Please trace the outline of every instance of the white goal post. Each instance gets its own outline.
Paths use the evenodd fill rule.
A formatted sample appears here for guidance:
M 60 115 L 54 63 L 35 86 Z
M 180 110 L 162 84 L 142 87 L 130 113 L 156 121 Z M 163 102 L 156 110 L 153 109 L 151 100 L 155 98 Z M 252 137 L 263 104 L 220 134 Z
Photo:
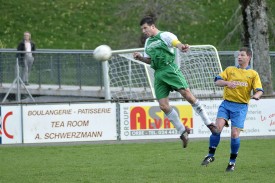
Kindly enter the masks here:
M 118 100 L 133 100 L 137 101 L 154 100 L 155 98 L 154 87 L 154 70 L 147 64 L 138 61 L 133 58 L 132 54 L 136 51 L 143 53 L 144 49 L 130 49 L 128 50 L 117 50 L 112 52 L 113 55 L 108 62 L 108 81 L 106 81 L 109 87 L 111 99 Z M 220 73 L 222 69 L 217 50 L 213 45 L 195 45 L 190 47 L 189 51 L 184 53 L 179 51 L 176 52 L 176 62 L 179 66 L 185 77 L 193 94 L 197 97 L 222 97 L 222 88 L 214 85 L 214 77 Z M 175 99 L 180 97 L 177 92 L 172 92 L 169 97 Z

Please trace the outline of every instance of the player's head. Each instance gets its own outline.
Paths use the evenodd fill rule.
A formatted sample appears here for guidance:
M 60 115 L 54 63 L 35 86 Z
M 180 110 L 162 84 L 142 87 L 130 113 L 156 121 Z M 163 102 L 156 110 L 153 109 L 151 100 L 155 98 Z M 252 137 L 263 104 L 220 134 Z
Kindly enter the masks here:
M 145 16 L 145 17 L 141 19 L 140 24 L 142 32 L 148 37 L 153 36 L 157 34 L 158 30 L 155 25 L 156 18 L 152 15 L 148 15 L 150 16 Z
M 246 47 L 243 47 L 238 50 L 241 52 L 243 51 L 246 52 L 247 55 L 251 57 L 252 57 L 252 52 L 250 48 Z
M 140 27 L 141 26 L 145 24 L 147 24 L 151 26 L 151 25 L 155 24 L 155 18 L 153 16 L 149 15 L 147 16 L 145 16 L 145 17 L 141 19 L 140 23 Z
M 249 62 L 252 56 L 252 51 L 247 47 L 243 47 L 239 49 L 238 60 L 239 65 L 245 68 L 249 65 Z

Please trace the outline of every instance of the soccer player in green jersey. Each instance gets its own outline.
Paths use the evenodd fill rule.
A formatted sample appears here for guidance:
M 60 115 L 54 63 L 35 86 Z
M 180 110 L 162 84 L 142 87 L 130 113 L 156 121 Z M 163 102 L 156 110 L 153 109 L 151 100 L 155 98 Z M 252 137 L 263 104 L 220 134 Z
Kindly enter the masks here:
M 252 56 L 252 52 L 248 47 L 244 47 L 239 50 L 238 59 L 238 66 L 231 66 L 227 68 L 217 76 L 215 78 L 215 84 L 218 86 L 224 87 L 224 92 L 223 96 L 224 100 L 219 107 L 217 114 L 216 125 L 221 133 L 223 128 L 229 126 L 228 121 L 231 120 L 231 151 L 228 165 L 226 169 L 227 172 L 231 172 L 235 170 L 235 165 L 240 145 L 240 138 L 239 136 L 241 131 L 244 127 L 244 124 L 248 110 L 248 104 L 250 100 L 251 92 L 253 90 L 253 94 L 252 98 L 258 101 L 263 93 L 263 90 L 260 78 L 257 72 L 249 67 L 249 62 Z M 220 133 L 216 133 L 211 135 L 209 141 L 209 153 L 204 159 L 201 164 L 207 166 L 209 163 L 214 161 L 215 159 L 214 155 L 220 141 Z
M 190 90 L 185 78 L 179 68 L 174 62 L 175 58 L 174 48 L 178 48 L 179 50 L 184 52 L 189 49 L 189 44 L 182 44 L 174 34 L 169 32 L 165 32 L 161 31 L 156 27 L 154 17 L 146 16 L 140 22 L 141 29 L 143 33 L 147 36 L 145 43 L 145 50 L 143 55 L 138 52 L 133 53 L 133 57 L 138 60 L 151 65 L 151 67 L 155 70 L 154 77 L 154 85 L 155 93 L 159 103 L 160 109 L 165 113 L 169 120 L 175 127 L 181 135 L 180 136 L 181 141 L 182 139 L 184 149 L 187 145 L 188 141 L 188 134 L 190 133 L 190 129 L 186 126 L 183 125 L 180 121 L 178 113 L 169 105 L 169 93 L 174 90 L 179 92 L 192 106 L 195 111 L 200 115 L 205 124 L 210 129 L 212 133 L 216 133 L 217 128 L 213 122 L 212 124 L 209 118 L 200 102 L 194 97 Z

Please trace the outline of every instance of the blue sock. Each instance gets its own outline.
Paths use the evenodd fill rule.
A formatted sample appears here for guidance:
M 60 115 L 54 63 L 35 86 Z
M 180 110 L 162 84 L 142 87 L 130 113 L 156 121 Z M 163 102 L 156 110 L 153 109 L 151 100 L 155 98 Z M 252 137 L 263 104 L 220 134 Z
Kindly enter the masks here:
M 214 148 L 215 150 L 218 145 L 220 141 L 220 134 L 212 134 L 210 135 L 209 144 L 209 148 L 212 148 L 212 150 L 213 151 L 209 152 L 208 156 L 214 156 L 215 153 Z
M 231 138 L 231 154 L 230 161 L 231 163 L 235 163 L 236 162 L 236 158 L 240 147 L 240 139 L 239 137 L 237 138 Z

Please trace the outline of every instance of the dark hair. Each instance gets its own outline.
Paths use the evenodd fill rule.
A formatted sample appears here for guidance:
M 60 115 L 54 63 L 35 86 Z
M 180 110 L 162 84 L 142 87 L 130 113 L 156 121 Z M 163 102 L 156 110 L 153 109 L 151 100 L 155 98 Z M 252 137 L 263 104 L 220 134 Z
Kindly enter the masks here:
M 148 15 L 141 19 L 140 23 L 140 27 L 141 26 L 147 23 L 148 25 L 152 25 L 155 24 L 156 20 L 156 18 L 154 14 L 149 14 L 151 15 Z
M 238 50 L 240 51 L 245 51 L 248 56 L 252 56 L 252 52 L 250 48 L 246 47 L 243 47 Z

